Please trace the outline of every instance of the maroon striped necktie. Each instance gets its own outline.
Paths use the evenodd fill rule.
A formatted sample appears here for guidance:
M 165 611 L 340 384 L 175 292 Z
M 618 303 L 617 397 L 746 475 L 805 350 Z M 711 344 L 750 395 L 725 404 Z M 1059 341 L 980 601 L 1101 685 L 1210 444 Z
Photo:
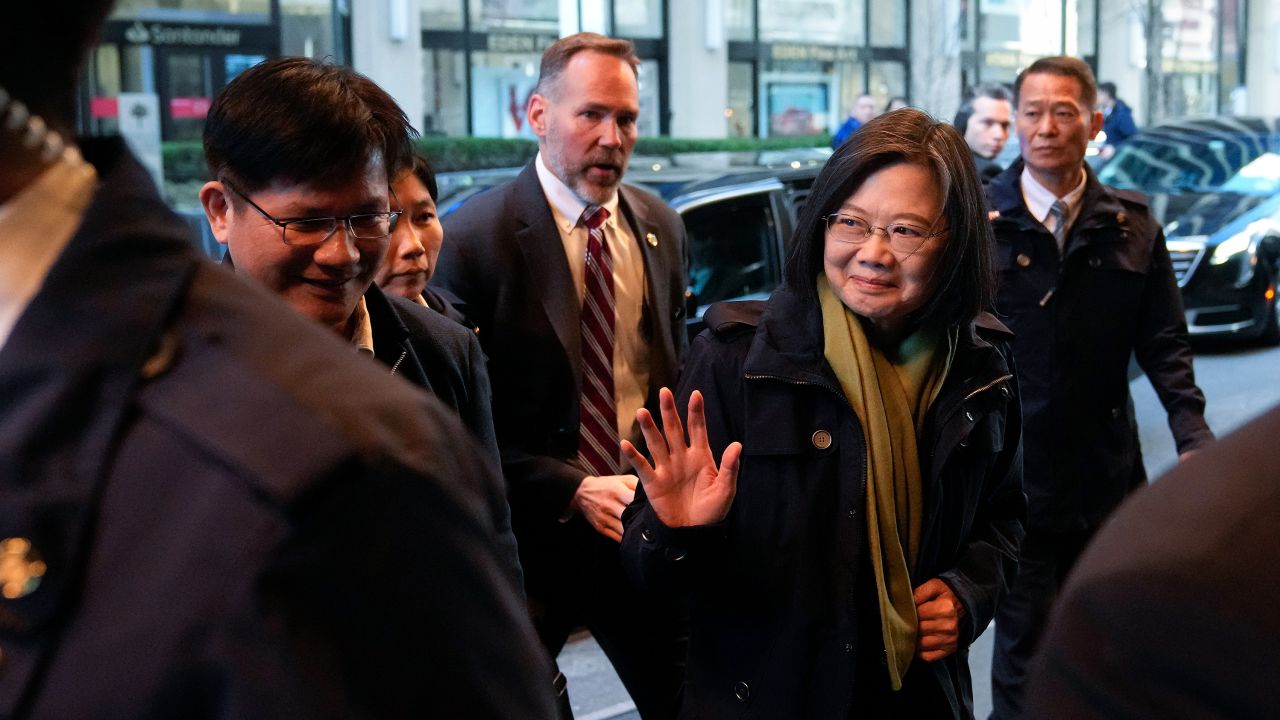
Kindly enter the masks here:
M 611 257 L 601 228 L 610 213 L 601 206 L 587 206 L 582 221 L 589 233 L 585 262 L 585 291 L 581 315 L 582 391 L 580 406 L 580 433 L 578 459 L 584 470 L 596 476 L 619 474 L 619 440 L 614 390 L 613 363 L 615 312 L 615 298 Z

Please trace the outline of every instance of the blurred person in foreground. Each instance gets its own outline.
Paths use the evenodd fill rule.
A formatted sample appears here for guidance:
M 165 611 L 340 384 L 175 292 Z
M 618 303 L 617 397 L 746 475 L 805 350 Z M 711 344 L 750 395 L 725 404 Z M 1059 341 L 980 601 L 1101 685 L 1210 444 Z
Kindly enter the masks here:
M 708 328 L 694 342 L 677 397 L 663 390 L 660 431 L 646 410 L 640 416 L 652 464 L 627 444 L 643 486 L 626 517 L 623 559 L 644 588 L 691 594 L 690 649 L 682 716 L 689 718 L 973 717 L 967 648 L 987 626 L 1014 571 L 1022 526 L 1020 416 L 1006 329 L 986 311 L 995 290 L 990 237 L 978 182 L 959 133 L 917 110 L 905 109 L 872 120 L 836 151 L 818 177 L 801 216 L 781 287 L 768 301 L 717 304 L 707 312 Z M 676 407 L 687 407 L 688 443 Z
M 48 128 L 70 137 L 78 72 L 112 4 L 56 1 L 11 6 L 0 29 L 0 158 L 0 478 L 0 718 L 553 717 L 543 677 L 548 667 L 522 611 L 519 594 L 498 556 L 498 534 L 489 505 L 497 478 L 450 410 L 345 349 L 331 332 L 299 317 L 267 293 L 206 261 L 191 242 L 186 224 L 166 208 L 148 174 L 118 138 L 79 140 L 84 159 L 45 134 Z M 409 137 L 381 137 L 384 162 L 395 168 Z M 13 98 L 48 123 L 31 121 Z
M 1036 650 L 1047 617 L 1064 580 L 1091 535 L 1130 492 L 1146 483 L 1128 376 L 1131 357 L 1135 357 L 1164 406 L 1178 451 L 1184 456 L 1214 439 L 1204 417 L 1205 399 L 1195 381 L 1181 298 L 1161 229 L 1141 194 L 1103 186 L 1084 161 L 1086 146 L 1102 126 L 1102 115 L 1094 111 L 1095 85 L 1089 65 L 1074 57 L 1038 59 L 1018 76 L 1015 86 L 1015 125 L 1022 157 L 986 187 L 1000 275 L 995 311 L 1010 327 L 1022 396 L 1025 449 L 1024 487 L 1028 498 L 1027 536 L 1022 544 L 1017 581 L 998 609 L 993 664 L 993 718 L 1020 718 L 1027 662 Z
M 878 115 L 878 106 L 874 97 L 866 93 L 859 95 L 846 118 L 833 135 L 832 147 L 837 148 L 858 129 Z
M 995 160 L 1007 144 L 1012 120 L 1012 94 L 1001 84 L 983 84 L 974 89 L 972 97 L 964 102 L 955 117 L 954 125 L 963 135 L 971 151 L 973 161 L 984 186 L 1004 170 Z
M 400 296 L 427 307 L 471 329 L 475 326 L 458 311 L 441 290 L 427 285 L 436 268 L 444 237 L 444 230 L 437 211 L 438 186 L 434 171 L 425 157 L 415 152 L 410 168 L 404 171 L 392 186 L 392 208 L 402 214 L 391 235 L 386 256 L 375 275 L 375 281 L 384 293 Z
M 641 407 L 657 408 L 657 388 L 674 384 L 688 339 L 684 321 L 685 231 L 679 216 L 655 196 L 621 183 L 637 138 L 639 60 L 631 43 L 588 32 L 561 38 L 543 53 L 540 77 L 527 109 L 528 124 L 538 138 L 539 153 L 515 180 L 470 199 L 447 219 L 451 241 L 443 247 L 433 282 L 458 298 L 460 311 L 476 323 L 494 386 L 494 414 L 534 623 L 549 653 L 557 656 L 571 633 L 584 624 L 603 648 L 645 720 L 673 716 L 683 672 L 684 634 L 680 606 L 638 592 L 623 575 L 618 556 L 622 512 L 633 498 L 636 481 L 621 453 L 620 439 L 640 438 L 634 414 Z
M 1135 720 L 1146 718 L 1273 718 L 1280 683 L 1280 654 L 1274 645 L 1280 636 L 1280 616 L 1275 611 L 1275 598 L 1280 595 L 1280 522 L 1280 408 L 1274 409 L 1187 461 L 1125 502 L 1087 548 L 1063 590 L 1031 668 L 1024 717 L 1052 719 L 1100 718 Z

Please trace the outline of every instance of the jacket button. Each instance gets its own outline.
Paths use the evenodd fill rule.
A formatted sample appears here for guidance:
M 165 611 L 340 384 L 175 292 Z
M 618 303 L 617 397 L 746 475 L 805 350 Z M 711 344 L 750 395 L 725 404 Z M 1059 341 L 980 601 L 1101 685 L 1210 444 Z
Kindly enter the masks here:
M 853 643 L 845 643 L 844 648 L 844 653 L 852 653 L 854 648 Z
M 974 422 L 975 418 L 974 414 L 970 411 L 966 411 L 965 416 L 966 420 L 970 422 Z
M 1001 386 L 1001 395 L 1005 398 L 1010 398 L 1011 392 L 1007 386 Z
M 643 528 L 641 532 L 641 536 L 643 541 L 652 543 L 653 541 L 650 531 L 647 528 Z
M 1099 268 L 1101 264 L 1100 258 L 1094 256 L 1089 258 L 1089 266 L 1095 269 Z
M 664 554 L 667 560 L 673 562 L 678 562 L 684 560 L 687 556 L 687 551 L 679 548 L 671 548 L 669 547 L 665 549 Z
M 750 688 L 747 682 L 739 681 L 734 684 L 734 694 L 737 699 L 742 702 L 746 702 L 750 696 Z
M 1028 255 L 1024 254 L 1019 254 L 1016 258 L 1016 262 L 1019 267 L 1026 268 L 1031 265 L 1031 259 Z
M 967 448 L 969 445 L 969 441 L 967 436 L 959 441 L 958 445 L 963 448 Z
M 832 443 L 832 438 L 830 433 L 825 430 L 819 430 L 814 432 L 811 438 L 811 441 L 814 447 L 820 450 L 824 450 L 830 447 Z
M 16 600 L 27 596 L 36 591 L 47 570 L 47 566 L 29 540 L 21 537 L 12 537 L 0 541 L 0 596 L 9 600 Z
M 850 520 L 855 518 L 857 513 L 855 509 L 849 509 L 847 512 L 847 516 Z
M 1116 221 L 1121 224 L 1125 223 L 1126 219 L 1126 216 L 1124 212 L 1118 212 L 1116 215 Z
M 1121 411 L 1119 407 L 1115 407 L 1111 409 L 1110 414 L 1113 419 L 1117 419 L 1120 417 Z

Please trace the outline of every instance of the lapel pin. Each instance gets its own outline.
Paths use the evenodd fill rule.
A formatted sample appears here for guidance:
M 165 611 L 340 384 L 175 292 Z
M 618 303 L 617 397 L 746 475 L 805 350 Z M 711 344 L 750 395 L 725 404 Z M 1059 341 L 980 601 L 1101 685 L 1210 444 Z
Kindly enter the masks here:
M 650 232 L 646 234 L 646 240 L 648 244 L 652 247 L 658 247 L 658 239 L 655 234 Z
M 1118 212 L 1116 215 L 1116 221 L 1121 224 L 1124 224 L 1126 220 L 1126 216 L 1124 212 Z

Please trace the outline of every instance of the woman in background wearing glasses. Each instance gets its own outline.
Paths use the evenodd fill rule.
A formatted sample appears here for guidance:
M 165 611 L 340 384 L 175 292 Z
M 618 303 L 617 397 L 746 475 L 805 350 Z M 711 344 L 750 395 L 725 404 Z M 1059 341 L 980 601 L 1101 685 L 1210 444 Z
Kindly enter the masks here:
M 1025 502 L 1021 489 L 1020 416 L 1005 327 L 985 311 L 994 295 L 992 244 L 982 194 L 962 136 L 919 111 L 905 110 L 872 120 L 836 151 L 818 177 L 800 217 L 781 287 L 767 302 L 718 304 L 707 313 L 708 329 L 693 343 L 676 398 L 662 391 L 662 431 L 643 410 L 640 417 L 652 463 L 627 446 L 643 485 L 625 516 L 624 561 L 642 586 L 689 593 L 691 600 L 690 640 L 683 717 L 973 717 L 967 648 L 993 617 L 995 603 L 1015 573 Z M 677 408 L 687 408 L 688 441 Z

